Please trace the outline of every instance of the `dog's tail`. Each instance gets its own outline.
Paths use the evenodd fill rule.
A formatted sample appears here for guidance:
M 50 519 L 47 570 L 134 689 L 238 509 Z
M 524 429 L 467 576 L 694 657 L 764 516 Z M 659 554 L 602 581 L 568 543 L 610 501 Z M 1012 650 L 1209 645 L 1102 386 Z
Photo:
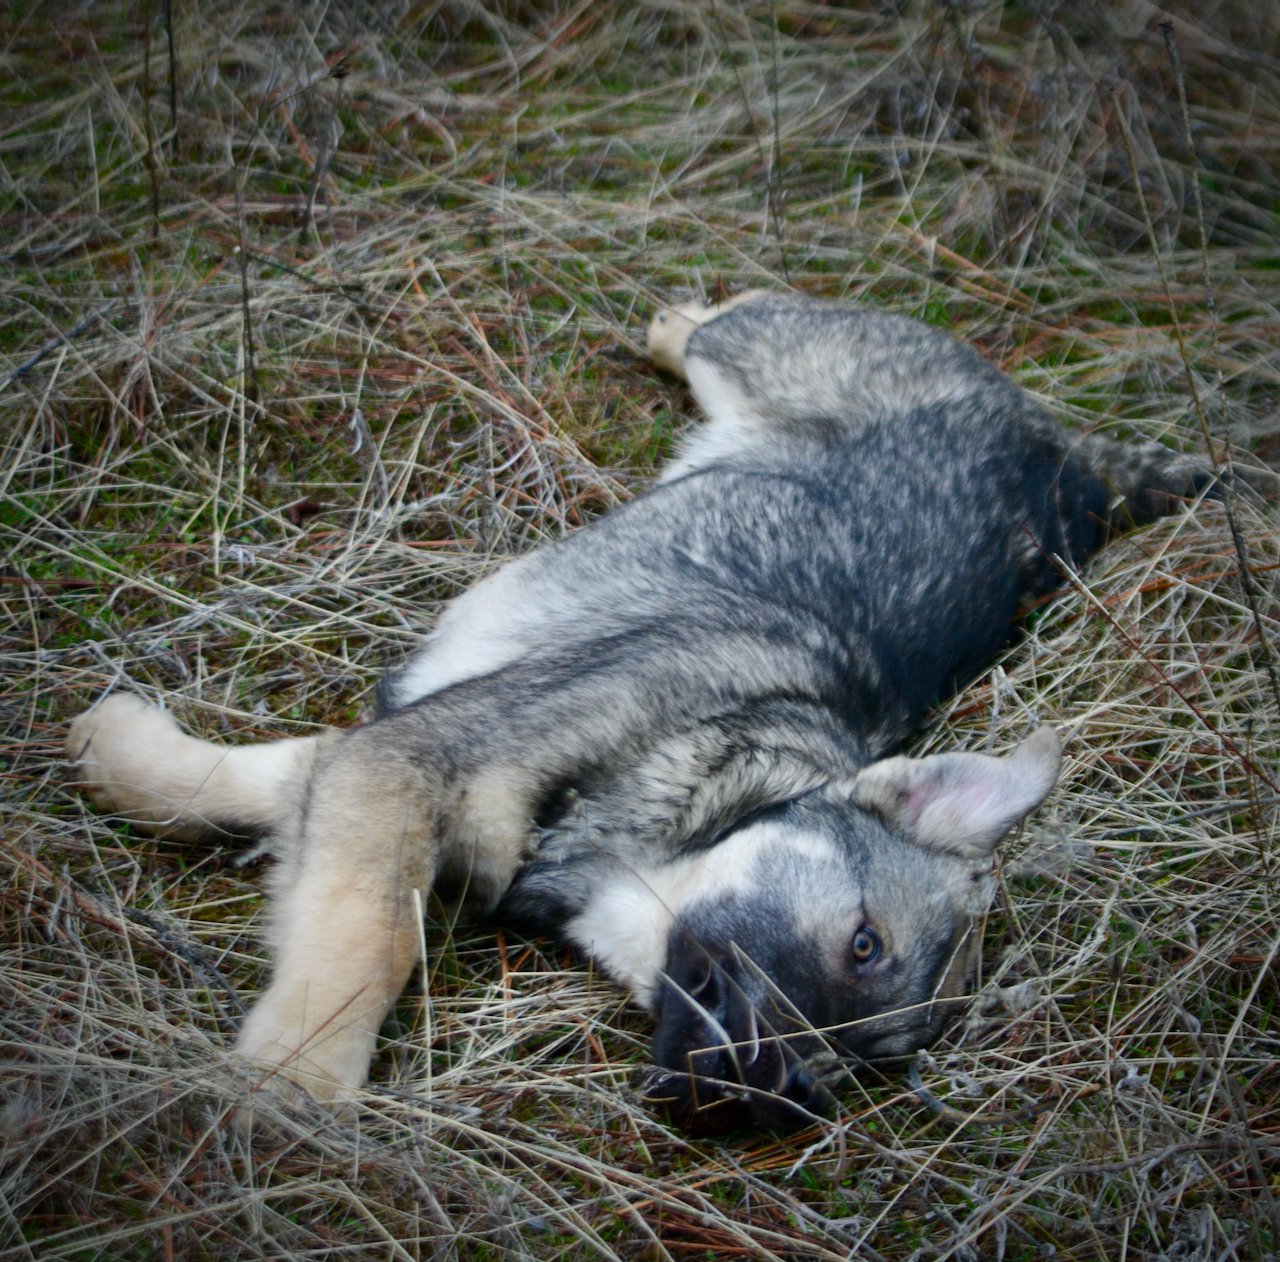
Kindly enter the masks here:
M 1178 452 L 1152 440 L 1118 440 L 1104 433 L 1069 434 L 1069 449 L 1112 493 L 1106 523 L 1109 531 L 1119 532 L 1176 512 L 1178 508 L 1204 499 L 1227 500 L 1234 488 L 1261 495 L 1280 481 L 1280 476 L 1255 466 L 1240 470 L 1231 461 L 1214 466 L 1204 459 Z

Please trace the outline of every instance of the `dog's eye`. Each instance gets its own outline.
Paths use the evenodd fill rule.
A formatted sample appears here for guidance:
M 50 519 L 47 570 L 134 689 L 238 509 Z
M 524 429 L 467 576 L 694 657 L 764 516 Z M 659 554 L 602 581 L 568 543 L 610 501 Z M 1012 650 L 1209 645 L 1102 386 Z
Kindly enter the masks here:
M 863 926 L 856 931 L 853 937 L 851 945 L 852 959 L 859 964 L 868 964 L 877 958 L 881 950 L 881 942 L 877 934 L 869 928 Z

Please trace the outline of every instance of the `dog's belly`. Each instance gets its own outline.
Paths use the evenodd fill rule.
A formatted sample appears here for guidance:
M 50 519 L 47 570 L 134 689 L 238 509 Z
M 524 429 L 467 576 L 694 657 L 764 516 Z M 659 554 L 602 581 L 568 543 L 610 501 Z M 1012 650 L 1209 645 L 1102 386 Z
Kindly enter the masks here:
M 592 670 L 618 645 L 682 627 L 698 638 L 731 628 L 767 652 L 770 644 L 809 655 L 812 674 L 838 681 L 828 700 L 876 755 L 890 751 L 915 728 L 928 708 L 976 673 L 1011 637 L 1019 604 L 1053 577 L 1051 555 L 1076 551 L 1064 546 L 1062 523 L 1044 491 L 1037 445 L 997 420 L 978 439 L 949 437 L 945 420 L 918 421 L 912 426 L 883 425 L 865 441 L 833 451 L 782 451 L 775 465 L 713 467 L 669 482 L 552 546 L 511 562 L 454 600 L 418 654 L 383 683 L 381 712 L 388 713 L 464 682 L 544 660 L 563 663 L 567 655 Z M 735 671 L 708 654 L 707 671 Z M 940 447 L 951 460 L 938 469 Z M 511 687 L 528 688 L 523 672 Z

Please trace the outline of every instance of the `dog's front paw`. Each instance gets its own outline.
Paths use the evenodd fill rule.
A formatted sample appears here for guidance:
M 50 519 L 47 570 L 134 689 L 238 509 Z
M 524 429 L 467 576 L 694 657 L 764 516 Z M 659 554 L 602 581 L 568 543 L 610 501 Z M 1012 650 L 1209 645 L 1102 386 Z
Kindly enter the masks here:
M 323 1017 L 324 1002 L 317 987 L 294 989 L 275 984 L 257 1001 L 246 1019 L 234 1049 L 235 1056 L 258 1074 L 258 1088 L 286 1097 L 298 1087 L 315 1100 L 330 1106 L 351 1100 L 367 1080 L 375 1039 L 375 1029 L 353 1020 L 349 1006 Z
M 243 1037 L 235 1045 L 235 1058 L 242 1062 L 253 1077 L 255 1091 L 268 1093 L 285 1101 L 307 1098 L 328 1106 L 354 1099 L 355 1088 L 335 1075 L 333 1068 L 320 1057 L 308 1055 L 305 1051 L 278 1041 L 246 1043 Z
M 169 713 L 151 705 L 135 694 L 117 691 L 74 720 L 69 729 L 65 747 L 68 758 L 78 765 L 80 785 L 100 809 L 144 821 L 156 820 L 157 798 L 149 786 L 170 757 L 174 747 L 184 736 Z M 172 807 L 164 806 L 163 813 L 168 814 Z
M 322 1099 L 292 1077 L 278 1064 L 270 1065 L 245 1059 L 237 1053 L 233 1058 L 236 1063 L 233 1092 L 236 1098 L 226 1118 L 231 1126 L 244 1137 L 276 1143 L 295 1137 L 301 1129 L 310 1134 L 329 1121 L 349 1122 L 354 1117 L 355 1107 L 351 1095 L 337 1095 L 330 1099 Z

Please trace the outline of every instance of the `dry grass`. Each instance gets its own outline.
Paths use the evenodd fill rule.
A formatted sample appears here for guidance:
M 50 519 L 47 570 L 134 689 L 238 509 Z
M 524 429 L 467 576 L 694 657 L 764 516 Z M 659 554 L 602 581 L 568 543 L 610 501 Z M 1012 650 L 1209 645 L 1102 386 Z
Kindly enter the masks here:
M 1223 510 L 1210 505 L 1118 544 L 1036 616 L 1029 640 L 942 716 L 928 742 L 980 746 L 1033 710 L 1072 729 L 1070 768 L 1048 811 L 1007 849 L 982 990 L 966 1023 L 920 1065 L 921 1084 L 867 1084 L 827 1126 L 787 1138 L 692 1144 L 644 1112 L 635 1098 L 647 1027 L 610 986 L 546 944 L 429 929 L 429 989 L 402 1002 L 357 1121 L 281 1116 L 248 1144 L 228 1127 L 228 1037 L 264 969 L 257 882 L 220 856 L 144 840 L 85 811 L 58 756 L 66 718 L 126 678 L 203 734 L 268 735 L 356 717 L 377 674 L 448 595 L 492 564 L 624 498 L 665 449 L 685 402 L 634 354 L 645 314 L 661 295 L 783 281 L 924 316 L 966 335 L 1078 425 L 1122 425 L 1202 450 L 1204 431 L 1277 455 L 1280 10 L 1248 0 L 1173 8 L 1194 156 L 1157 10 L 1142 3 L 827 5 L 811 0 L 597 3 L 173 5 L 174 112 L 164 2 L 135 5 L 12 7 L 4 43 L 0 135 L 0 615 L 5 809 L 0 837 L 0 1259 L 300 1258 L 1263 1259 L 1280 1249 L 1280 1078 L 1276 1065 L 1277 688 L 1279 544 L 1270 510 L 1238 504 L 1239 549 Z

